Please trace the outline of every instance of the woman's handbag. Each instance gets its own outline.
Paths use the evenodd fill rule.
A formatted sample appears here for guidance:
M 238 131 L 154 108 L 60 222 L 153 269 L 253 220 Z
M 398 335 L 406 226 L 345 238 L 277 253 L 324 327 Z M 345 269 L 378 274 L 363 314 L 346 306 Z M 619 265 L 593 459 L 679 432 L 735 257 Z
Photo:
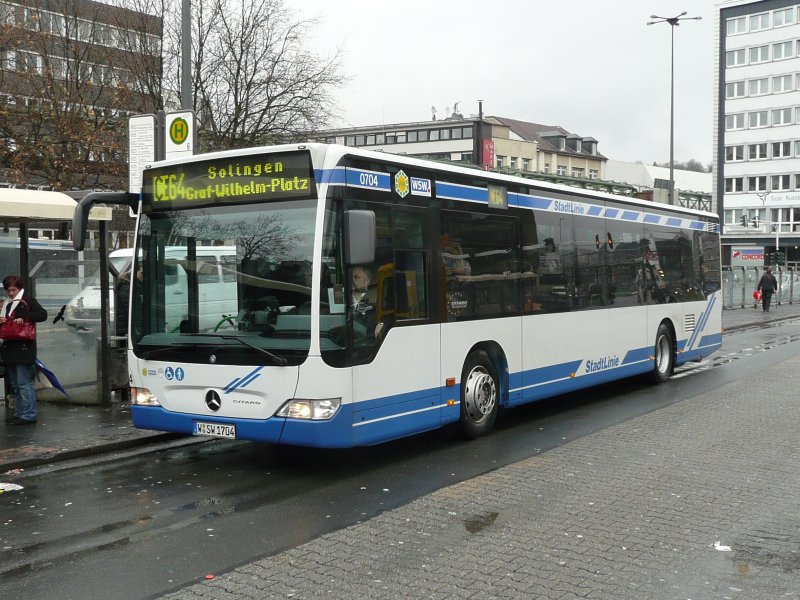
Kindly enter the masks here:
M 16 319 L 11 318 L 7 318 L 0 327 L 0 340 L 9 341 L 34 341 L 36 338 L 36 330 L 33 322 L 29 320 L 24 320 L 21 324 L 16 322 Z M 20 300 L 20 303 L 24 304 L 26 309 L 30 312 L 27 304 L 24 300 Z
M 757 301 L 761 300 L 762 295 L 761 291 L 757 290 L 753 292 L 753 298 Z

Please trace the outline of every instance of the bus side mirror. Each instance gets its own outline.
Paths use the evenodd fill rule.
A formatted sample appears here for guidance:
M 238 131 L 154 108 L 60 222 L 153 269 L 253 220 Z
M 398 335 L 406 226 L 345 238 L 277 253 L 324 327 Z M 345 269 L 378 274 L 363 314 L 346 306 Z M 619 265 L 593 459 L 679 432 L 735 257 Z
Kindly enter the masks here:
M 373 264 L 375 257 L 376 235 L 375 212 L 368 210 L 349 210 L 344 213 L 345 255 L 345 261 L 349 265 Z

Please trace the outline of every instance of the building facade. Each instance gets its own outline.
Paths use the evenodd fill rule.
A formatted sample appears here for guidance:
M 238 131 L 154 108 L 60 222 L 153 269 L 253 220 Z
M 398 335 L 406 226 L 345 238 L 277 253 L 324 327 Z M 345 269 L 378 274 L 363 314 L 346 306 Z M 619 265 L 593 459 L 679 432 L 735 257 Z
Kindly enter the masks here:
M 576 135 L 558 126 L 550 126 L 502 117 L 488 116 L 482 119 L 454 114 L 440 120 L 338 129 L 320 132 L 319 139 L 323 141 L 424 158 L 469 164 L 572 184 L 589 181 L 601 182 L 604 177 L 604 166 L 607 158 L 598 151 L 598 142 L 595 138 Z
M 123 189 L 127 170 L 127 116 L 132 113 L 153 112 L 160 101 L 162 18 L 156 16 L 91 0 L 0 0 L 0 181 L 13 185 L 62 189 L 85 188 Z
M 787 0 L 768 0 L 756 1 L 731 0 L 717 5 L 715 66 L 714 165 L 713 193 L 718 202 L 720 216 L 723 223 L 723 264 L 730 264 L 731 254 L 745 249 L 760 250 L 766 263 L 782 263 L 781 256 L 791 265 L 800 262 L 800 96 L 800 2 Z

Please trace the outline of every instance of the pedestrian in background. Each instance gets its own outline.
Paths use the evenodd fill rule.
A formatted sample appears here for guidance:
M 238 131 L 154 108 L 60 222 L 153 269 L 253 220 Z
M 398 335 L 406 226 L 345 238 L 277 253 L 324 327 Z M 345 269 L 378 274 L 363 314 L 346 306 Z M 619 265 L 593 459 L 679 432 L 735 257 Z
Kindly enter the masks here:
M 130 278 L 131 270 L 129 266 L 124 272 L 120 273 L 114 287 L 114 309 L 115 331 L 115 336 L 128 336 L 128 317 L 130 301 L 130 294 L 131 282 Z
M 35 424 L 37 420 L 37 403 L 34 385 L 34 380 L 36 373 L 36 363 L 37 348 L 35 340 L 3 340 L 0 349 L 0 355 L 5 366 L 11 388 L 15 398 L 14 409 L 15 416 L 9 423 L 13 425 Z M 8 275 L 3 280 L 3 286 L 8 297 L 0 310 L 0 326 L 8 320 L 13 320 L 20 324 L 25 321 L 36 323 L 45 321 L 48 313 L 31 295 L 25 292 L 22 280 L 18 275 Z
M 772 273 L 771 267 L 766 267 L 765 272 L 759 281 L 757 288 L 762 294 L 762 308 L 763 312 L 769 312 L 772 294 L 777 290 L 777 281 L 775 277 Z

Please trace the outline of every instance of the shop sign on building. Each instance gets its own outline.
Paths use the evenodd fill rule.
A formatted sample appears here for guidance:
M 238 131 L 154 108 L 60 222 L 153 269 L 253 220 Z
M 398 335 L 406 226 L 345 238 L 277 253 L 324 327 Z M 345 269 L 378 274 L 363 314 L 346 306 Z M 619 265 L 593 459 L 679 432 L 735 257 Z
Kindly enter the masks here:
M 764 248 L 760 246 L 731 246 L 731 267 L 751 267 L 764 265 Z

